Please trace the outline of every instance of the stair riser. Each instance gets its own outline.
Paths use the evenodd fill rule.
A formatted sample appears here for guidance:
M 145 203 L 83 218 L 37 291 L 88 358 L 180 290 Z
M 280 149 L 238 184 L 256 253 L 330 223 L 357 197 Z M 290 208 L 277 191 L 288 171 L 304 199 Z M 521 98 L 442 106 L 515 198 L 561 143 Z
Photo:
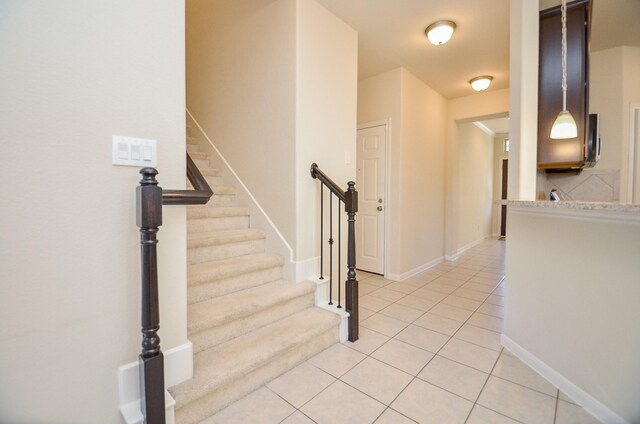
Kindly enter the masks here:
M 225 206 L 230 206 L 234 205 L 235 201 L 235 195 L 229 195 L 225 194 L 221 195 L 214 192 L 214 194 L 211 198 L 208 204 L 208 205 Z
M 251 272 L 231 277 L 207 282 L 195 282 L 189 281 L 188 293 L 188 303 L 190 304 L 206 300 L 215 297 L 220 296 L 241 290 L 281 279 L 282 277 L 282 267 L 279 265 L 265 269 Z
M 249 216 L 236 216 L 234 217 L 208 218 L 196 219 L 188 219 L 187 226 L 188 233 L 198 233 L 222 230 L 233 230 L 249 228 Z
M 233 320 L 194 334 L 189 334 L 189 339 L 194 345 L 194 354 L 232 339 L 240 334 L 244 334 L 262 327 L 310 307 L 314 304 L 313 294 L 306 294 L 283 302 L 277 303 L 271 306 L 255 312 L 243 318 L 237 318 Z
M 188 153 L 199 152 L 201 151 L 201 145 L 199 144 L 194 144 L 188 143 L 187 146 L 187 151 Z
M 209 168 L 211 167 L 210 161 L 208 159 L 204 159 L 194 158 L 194 162 L 198 168 L 199 170 Z
M 177 406 L 176 415 L 176 422 L 183 424 L 191 424 L 199 422 L 279 376 L 335 343 L 338 339 L 336 326 L 305 343 L 299 345 L 277 357 L 230 383 L 217 388 L 206 395 L 186 405 Z
M 192 264 L 209 261 L 225 259 L 255 253 L 263 253 L 265 249 L 265 239 L 257 239 L 240 242 L 194 248 L 188 248 L 188 264 Z
M 223 177 L 219 176 L 205 176 L 205 178 L 209 185 L 213 187 L 217 186 L 221 186 L 224 184 L 223 179 Z

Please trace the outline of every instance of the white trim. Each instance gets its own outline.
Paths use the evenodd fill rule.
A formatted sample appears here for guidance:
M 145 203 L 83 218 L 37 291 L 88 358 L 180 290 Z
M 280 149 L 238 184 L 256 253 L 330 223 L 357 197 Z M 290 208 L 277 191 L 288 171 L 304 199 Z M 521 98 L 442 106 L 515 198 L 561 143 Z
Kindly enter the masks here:
M 285 279 L 297 281 L 298 270 L 296 268 L 296 263 L 294 259 L 293 249 L 263 208 L 244 183 L 226 159 L 218 149 L 195 118 L 191 113 L 187 107 L 186 109 L 187 113 L 202 135 L 208 142 L 225 166 L 230 172 L 249 199 L 257 211 L 266 222 L 270 229 L 277 237 L 282 245 L 284 250 L 288 257 L 288 264 L 285 260 L 285 265 L 283 271 Z
M 629 424 L 627 421 L 586 392 L 577 386 L 565 377 L 538 358 L 525 349 L 503 333 L 501 336 L 501 344 L 523 362 L 558 388 L 565 394 L 602 422 L 608 424 Z
M 640 222 L 640 214 L 634 211 L 625 212 L 624 210 L 588 209 L 579 209 L 556 207 L 534 207 L 508 205 L 508 213 L 518 213 L 528 215 L 538 215 L 561 216 L 569 217 L 582 220 L 600 220 L 614 222 Z
M 639 203 L 640 199 L 634 199 L 634 189 L 636 177 L 635 173 L 636 169 L 635 165 L 637 161 L 635 156 L 640 154 L 640 150 L 636 152 L 636 148 L 640 149 L 640 146 L 636 146 L 635 140 L 636 136 L 635 132 L 636 126 L 635 117 L 637 112 L 640 118 L 640 104 L 635 104 L 631 103 L 630 109 L 628 150 L 627 191 L 627 203 Z M 640 172 L 640 169 L 636 171 Z
M 295 282 L 309 281 L 313 281 L 313 279 L 319 275 L 319 269 L 320 257 L 319 256 L 299 261 L 292 261 L 293 268 L 295 273 Z
M 474 121 L 471 123 L 488 135 L 492 137 L 496 137 L 496 133 L 490 129 L 485 125 L 481 122 L 477 121 Z
M 385 276 L 387 279 L 395 281 L 403 281 L 430 268 L 444 261 L 444 257 L 442 256 L 421 265 L 413 269 L 408 271 L 401 274 L 394 274 L 390 273 Z
M 462 247 L 458 249 L 456 254 L 456 258 L 468 250 L 482 243 L 491 237 L 490 235 L 487 235 Z
M 385 212 L 384 233 L 385 237 L 384 250 L 383 276 L 387 276 L 387 272 L 390 268 L 389 263 L 389 238 L 390 218 L 392 214 L 391 192 L 390 173 L 391 151 L 391 144 L 392 122 L 392 118 L 388 118 L 380 120 L 372 121 L 357 125 L 357 130 L 359 130 L 381 126 L 385 127 L 385 182 Z M 356 154 L 356 163 L 357 161 L 357 152 Z
M 119 394 L 119 407 L 124 419 L 128 423 L 142 423 L 142 421 L 137 421 L 137 416 L 136 411 L 140 413 L 139 362 L 135 361 L 119 367 L 118 372 Z M 193 377 L 193 344 L 188 340 L 187 343 L 178 346 L 163 352 L 164 360 L 165 388 L 172 387 Z M 165 405 L 168 411 L 173 409 L 175 402 L 169 393 L 165 392 Z M 167 415 L 167 423 L 170 423 L 169 415 L 173 421 L 173 413 Z M 142 414 L 138 415 L 141 419 Z

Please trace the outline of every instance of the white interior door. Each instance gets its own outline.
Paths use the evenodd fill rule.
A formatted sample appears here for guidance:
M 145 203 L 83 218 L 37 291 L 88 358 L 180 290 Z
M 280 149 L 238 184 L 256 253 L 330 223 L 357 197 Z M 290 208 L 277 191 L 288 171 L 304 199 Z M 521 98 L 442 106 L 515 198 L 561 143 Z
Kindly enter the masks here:
M 386 125 L 362 129 L 357 131 L 357 166 L 356 187 L 359 194 L 356 224 L 356 265 L 358 269 L 384 275 L 385 220 L 386 206 L 385 191 L 386 169 Z

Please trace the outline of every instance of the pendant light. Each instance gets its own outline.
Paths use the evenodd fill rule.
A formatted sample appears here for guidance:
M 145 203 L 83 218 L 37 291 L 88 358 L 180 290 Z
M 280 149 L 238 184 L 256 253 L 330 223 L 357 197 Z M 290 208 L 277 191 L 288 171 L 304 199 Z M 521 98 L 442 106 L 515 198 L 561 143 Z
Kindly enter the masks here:
M 562 39 L 562 83 L 563 105 L 562 111 L 558 115 L 553 124 L 550 135 L 550 139 L 568 139 L 577 137 L 577 126 L 575 120 L 571 114 L 567 109 L 566 105 L 567 85 L 567 44 L 566 27 L 567 11 L 566 0 L 562 0 L 561 7 Z

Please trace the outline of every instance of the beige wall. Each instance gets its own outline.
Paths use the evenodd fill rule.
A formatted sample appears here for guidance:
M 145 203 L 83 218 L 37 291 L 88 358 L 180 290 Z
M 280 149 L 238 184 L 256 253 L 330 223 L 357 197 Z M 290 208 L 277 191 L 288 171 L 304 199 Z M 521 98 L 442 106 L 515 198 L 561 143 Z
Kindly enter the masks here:
M 358 125 L 388 119 L 390 123 L 389 158 L 389 199 L 386 203 L 389 224 L 388 235 L 388 274 L 399 276 L 443 255 L 442 247 L 444 234 L 443 220 L 444 182 L 444 125 L 446 117 L 446 100 L 402 67 L 361 81 L 358 88 Z
M 346 191 L 348 181 L 355 180 L 357 77 L 357 32 L 313 0 L 296 0 L 296 122 L 295 172 L 296 178 L 296 258 L 305 259 L 320 255 L 318 238 L 319 213 L 319 183 L 311 178 L 309 172 L 310 165 L 314 162 Z
M 637 216 L 622 215 L 613 216 L 591 211 L 534 211 L 509 207 L 507 250 L 506 254 L 508 275 L 505 299 L 505 335 L 560 375 L 631 423 L 640 422 L 640 408 L 637 397 L 640 392 L 640 335 L 638 328 L 640 313 L 637 302 L 640 297 L 638 278 L 640 274 L 640 222 Z M 593 403 L 581 403 L 589 409 L 593 407 Z M 622 422 L 611 419 L 607 422 Z
M 113 134 L 158 139 L 158 179 L 164 188 L 185 188 L 184 61 L 184 6 L 182 2 L 128 1 L 95 2 L 51 1 L 2 1 L 0 17 L 0 134 L 2 194 L 0 205 L 0 317 L 3 323 L 0 335 L 0 423 L 119 423 L 117 367 L 136 360 L 140 350 L 140 278 L 139 235 L 135 220 L 135 187 L 140 179 L 137 167 L 111 166 L 111 138 Z M 159 240 L 161 315 L 160 342 L 164 350 L 186 342 L 186 235 L 184 207 L 165 208 Z
M 309 167 L 313 161 L 346 189 L 346 182 L 355 178 L 355 160 L 345 164 L 345 154 L 355 157 L 357 77 L 357 33 L 313 0 L 237 1 L 212 2 L 195 0 L 187 4 L 187 97 L 189 109 L 291 246 L 295 260 L 305 260 L 319 255 L 317 239 L 317 209 L 319 185 L 309 176 Z
M 295 186 L 296 90 L 296 0 L 260 1 L 244 1 L 228 0 L 213 2 L 206 0 L 190 0 L 187 4 L 186 62 L 187 66 L 187 106 L 199 123 L 262 206 L 288 242 L 294 247 L 296 226 L 295 211 Z
M 446 166 L 445 241 L 445 255 L 454 257 L 461 246 L 458 246 L 458 228 L 460 220 L 460 207 L 458 206 L 460 186 L 460 170 L 458 164 L 459 152 L 458 139 L 458 130 L 459 124 L 483 118 L 491 118 L 503 116 L 509 112 L 509 88 L 500 90 L 489 91 L 449 100 L 447 104 L 446 131 Z
M 494 138 L 471 123 L 465 123 L 458 126 L 458 147 L 459 153 L 458 164 L 460 189 L 458 195 L 459 218 L 457 236 L 458 249 L 464 249 L 491 235 L 492 231 L 492 223 L 494 179 Z

